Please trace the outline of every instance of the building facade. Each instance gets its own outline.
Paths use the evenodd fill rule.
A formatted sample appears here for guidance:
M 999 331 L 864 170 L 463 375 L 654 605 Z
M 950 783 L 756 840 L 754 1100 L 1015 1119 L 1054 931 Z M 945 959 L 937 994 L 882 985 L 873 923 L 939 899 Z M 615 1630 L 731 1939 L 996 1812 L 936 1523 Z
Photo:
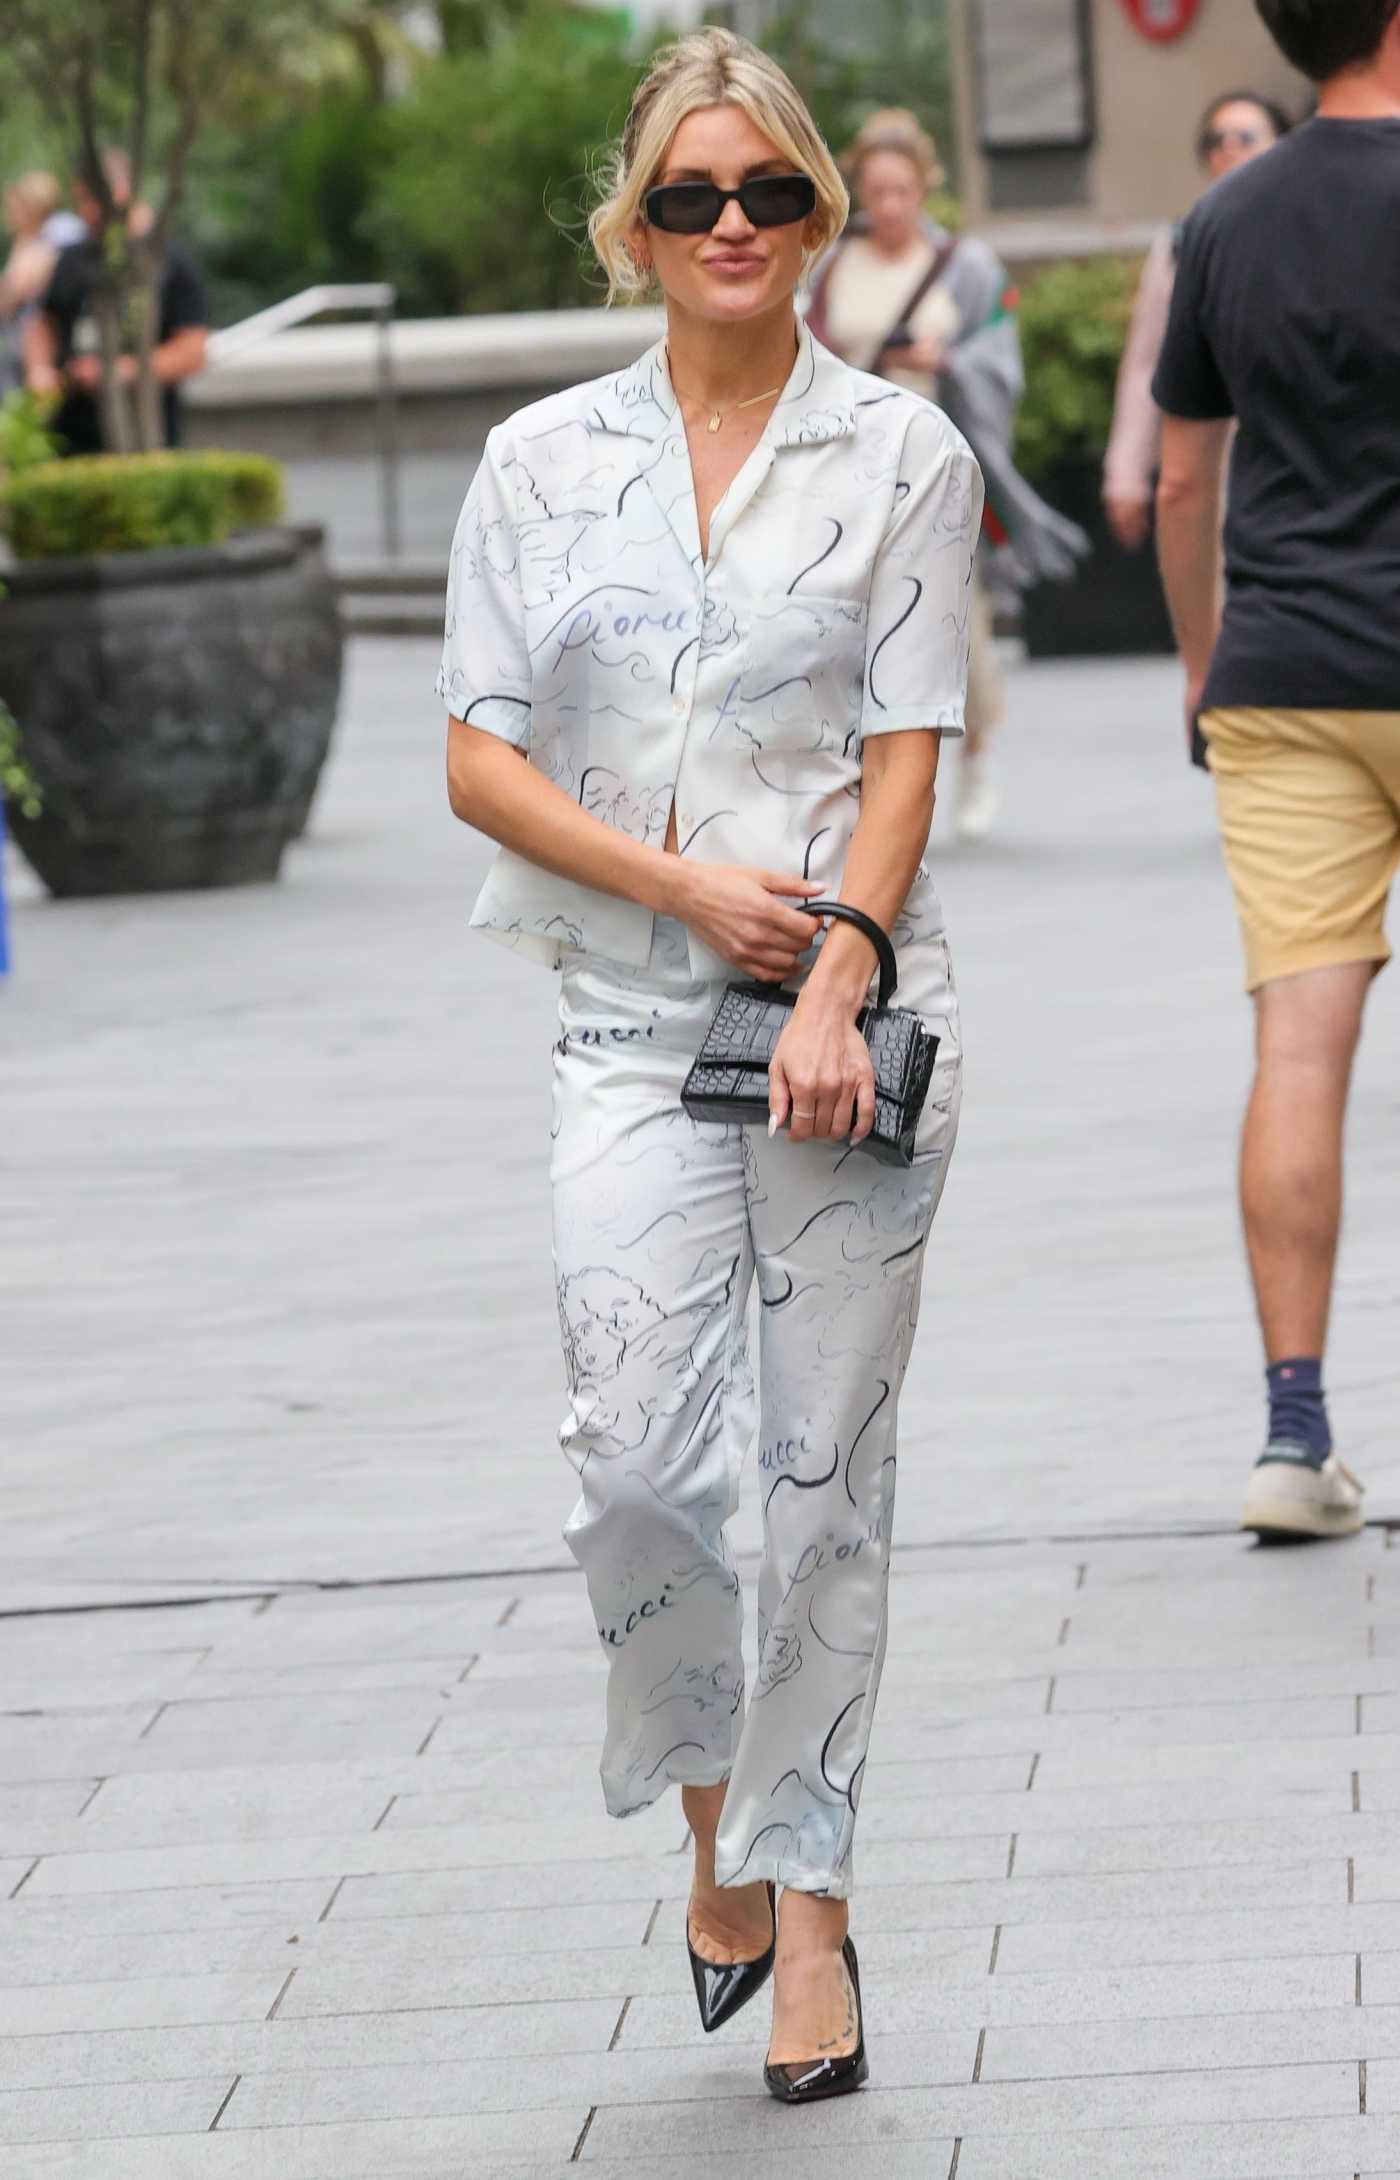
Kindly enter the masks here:
M 996 237 L 1011 256 L 1134 245 L 1187 209 L 1202 186 L 1194 144 L 1202 112 L 1212 97 L 1234 88 L 1253 88 L 1301 116 L 1309 88 L 1280 57 L 1250 0 L 948 0 L 953 41 L 962 197 L 970 224 Z

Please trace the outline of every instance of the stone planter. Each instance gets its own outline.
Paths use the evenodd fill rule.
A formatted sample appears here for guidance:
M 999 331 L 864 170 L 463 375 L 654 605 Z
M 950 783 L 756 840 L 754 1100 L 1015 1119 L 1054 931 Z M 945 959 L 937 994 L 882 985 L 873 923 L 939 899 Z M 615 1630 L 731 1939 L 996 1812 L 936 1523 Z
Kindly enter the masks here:
M 1156 561 L 1155 543 L 1151 535 L 1139 551 L 1130 553 L 1120 545 L 1108 527 L 1101 500 L 1101 467 L 1098 461 L 1083 458 L 1062 460 L 1036 485 L 1049 503 L 1086 529 L 1093 551 L 1069 584 L 1041 584 L 1025 595 L 1021 630 L 1030 656 L 1041 658 L 1114 654 L 1157 654 L 1174 652 L 1175 644 Z
M 189 889 L 274 879 L 285 844 L 303 828 L 333 729 L 341 675 L 342 634 L 319 528 L 281 528 L 236 536 L 221 546 L 24 563 L 5 573 L 0 610 L 0 691 L 20 723 L 24 754 L 44 799 L 37 820 L 9 813 L 15 839 L 50 892 L 65 896 Z

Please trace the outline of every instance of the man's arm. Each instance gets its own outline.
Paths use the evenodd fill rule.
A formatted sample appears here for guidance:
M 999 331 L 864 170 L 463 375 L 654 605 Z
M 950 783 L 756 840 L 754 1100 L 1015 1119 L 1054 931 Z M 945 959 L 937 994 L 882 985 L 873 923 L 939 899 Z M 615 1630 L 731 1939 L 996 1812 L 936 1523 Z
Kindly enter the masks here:
M 1112 426 L 1104 463 L 1103 496 L 1111 527 L 1126 549 L 1137 550 L 1148 535 L 1153 477 L 1159 466 L 1161 415 L 1152 396 L 1152 379 L 1164 342 L 1176 267 L 1169 233 L 1157 236 L 1142 271 L 1117 380 Z
M 1230 418 L 1196 421 L 1168 415 L 1164 418 L 1161 472 L 1157 496 L 1157 551 L 1174 628 L 1186 675 L 1188 724 L 1193 723 L 1220 625 L 1223 594 L 1220 543 L 1225 460 L 1231 433 Z
M 163 384 L 173 384 L 198 374 L 205 368 L 208 336 L 208 328 L 201 325 L 187 325 L 172 334 L 152 350 L 152 363 L 156 378 Z

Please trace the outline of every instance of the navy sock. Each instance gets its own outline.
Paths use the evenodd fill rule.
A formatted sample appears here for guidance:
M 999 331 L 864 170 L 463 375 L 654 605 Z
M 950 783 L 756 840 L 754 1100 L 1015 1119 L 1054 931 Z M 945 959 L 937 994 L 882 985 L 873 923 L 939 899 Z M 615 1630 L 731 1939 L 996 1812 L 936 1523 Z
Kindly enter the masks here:
M 1283 1360 L 1269 1366 L 1266 1373 L 1269 1398 L 1269 1445 L 1282 1441 L 1306 1448 L 1308 1460 L 1319 1468 L 1333 1449 L 1321 1377 L 1322 1359 L 1302 1357 Z

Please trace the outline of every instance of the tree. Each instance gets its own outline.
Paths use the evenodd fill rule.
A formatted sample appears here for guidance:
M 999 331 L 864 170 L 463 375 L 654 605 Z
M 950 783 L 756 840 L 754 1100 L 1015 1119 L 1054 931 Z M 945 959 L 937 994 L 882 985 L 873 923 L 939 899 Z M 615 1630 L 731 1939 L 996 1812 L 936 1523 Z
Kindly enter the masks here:
M 350 0 L 5 0 L 7 52 L 99 208 L 100 271 L 93 302 L 101 362 L 100 402 L 105 446 L 115 453 L 157 447 L 162 441 L 161 400 L 151 361 L 158 334 L 161 266 L 172 222 L 183 195 L 192 148 L 211 113 L 248 100 L 263 69 L 279 66 L 311 36 L 362 13 Z M 151 201 L 150 223 L 132 223 L 122 208 L 104 152 L 116 149 L 130 168 L 130 202 Z M 128 348 L 137 358 L 134 384 L 123 385 L 119 360 Z

